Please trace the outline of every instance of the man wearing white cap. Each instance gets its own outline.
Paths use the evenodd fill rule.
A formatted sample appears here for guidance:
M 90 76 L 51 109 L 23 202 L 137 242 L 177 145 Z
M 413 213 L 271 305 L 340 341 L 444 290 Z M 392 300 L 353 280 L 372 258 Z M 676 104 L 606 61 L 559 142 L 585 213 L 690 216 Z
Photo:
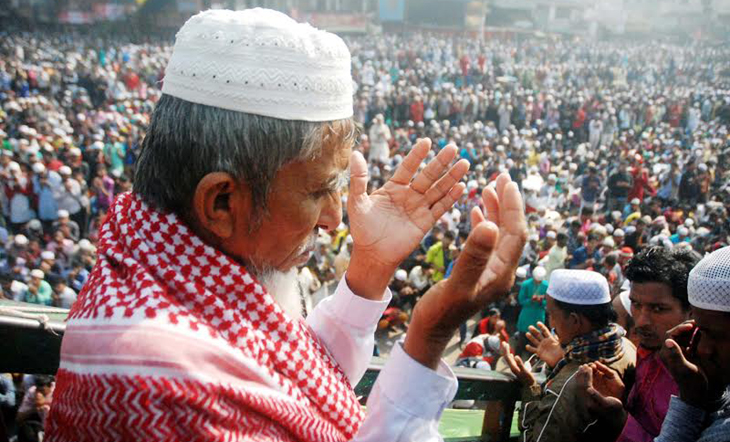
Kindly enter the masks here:
M 59 169 L 59 173 L 62 179 L 62 183 L 56 197 L 59 210 L 64 210 L 69 216 L 78 226 L 83 236 L 85 225 L 85 209 L 83 203 L 84 202 L 80 183 L 72 177 L 72 172 L 69 166 L 64 166 Z M 78 237 L 73 240 L 78 241 Z
M 662 357 L 679 387 L 679 396 L 672 396 L 666 418 L 656 442 L 730 442 L 730 247 L 723 247 L 703 258 L 689 274 L 688 293 L 693 319 L 671 330 L 662 350 Z
M 457 148 L 448 145 L 418 174 L 431 145 L 429 139 L 418 142 L 382 189 L 367 194 L 367 165 L 361 154 L 350 152 L 355 139 L 350 52 L 339 37 L 299 23 L 276 11 L 257 9 L 241 11 L 209 10 L 193 16 L 180 28 L 136 169 L 134 192 L 118 196 L 100 233 L 99 261 L 69 315 L 46 438 L 50 442 L 88 440 L 148 440 L 390 441 L 438 440 L 437 422 L 443 409 L 454 396 L 457 381 L 441 357 L 459 324 L 509 291 L 527 230 L 518 186 L 504 173 L 482 196 L 490 220 L 477 208 L 470 213 L 473 228 L 451 278 L 430 288 L 414 310 L 405 343 L 395 346 L 370 395 L 366 417 L 353 391 L 366 369 L 372 354 L 376 324 L 391 298 L 387 286 L 397 268 L 461 194 L 468 161 L 453 162 Z M 340 189 L 350 167 L 347 209 L 353 246 L 350 264 L 335 293 L 318 304 L 305 320 L 300 316 L 295 268 L 309 260 L 318 229 L 335 230 L 342 220 Z
M 28 282 L 28 287 L 24 294 L 21 301 L 25 302 L 50 306 L 52 302 L 52 289 L 49 283 L 44 280 L 45 275 L 43 271 L 39 269 L 35 269 L 30 272 L 30 279 Z
M 75 242 L 79 241 L 80 235 L 80 227 L 75 221 L 70 219 L 70 215 L 68 211 L 64 209 L 57 210 L 57 220 L 53 222 L 52 227 L 52 231 L 55 232 L 59 230 L 62 230 L 65 236 Z
M 608 284 L 603 276 L 592 271 L 560 269 L 553 272 L 547 294 L 547 313 L 565 354 L 552 368 L 545 383 L 539 386 L 520 358 L 504 353 L 512 371 L 524 385 L 523 406 L 520 419 L 521 441 L 527 442 L 598 441 L 612 442 L 616 440 L 605 435 L 606 422 L 600 417 L 594 418 L 580 402 L 579 385 L 574 379 L 581 365 L 600 362 L 603 366 L 616 372 L 622 377 L 635 363 L 635 350 L 624 337 L 624 330 L 614 323 L 616 316 L 612 306 Z
M 57 218 L 58 206 L 56 198 L 62 187 L 62 180 L 58 173 L 47 169 L 42 163 L 38 162 L 33 165 L 34 176 L 33 177 L 33 187 L 34 193 L 37 199 L 38 209 L 38 218 L 42 223 L 43 227 L 43 231 L 47 234 L 51 232 L 52 224 Z
M 541 266 L 536 266 L 532 272 L 532 278 L 526 280 L 521 286 L 517 301 L 521 307 L 516 328 L 519 333 L 517 348 L 516 350 L 521 353 L 524 349 L 527 342 L 526 335 L 530 326 L 536 326 L 538 322 L 545 322 L 546 293 L 548 288 L 548 283 L 546 280 L 546 269 Z

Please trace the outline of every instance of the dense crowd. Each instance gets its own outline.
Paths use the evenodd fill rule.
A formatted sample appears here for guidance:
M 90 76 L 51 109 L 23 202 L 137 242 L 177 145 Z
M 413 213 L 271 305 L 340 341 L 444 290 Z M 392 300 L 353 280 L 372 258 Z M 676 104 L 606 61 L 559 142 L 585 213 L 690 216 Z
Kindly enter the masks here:
M 530 234 L 510 297 L 486 310 L 471 329 L 461 327 L 459 365 L 489 368 L 498 367 L 502 342 L 511 342 L 514 353 L 524 353 L 531 340 L 530 329 L 546 322 L 545 295 L 552 273 L 563 268 L 592 270 L 604 276 L 626 312 L 627 268 L 635 255 L 652 248 L 704 255 L 728 244 L 730 233 L 730 48 L 700 44 L 598 43 L 561 39 L 485 40 L 417 34 L 348 38 L 356 87 L 354 118 L 362 128 L 358 146 L 368 158 L 373 189 L 386 182 L 418 138 L 432 139 L 432 157 L 447 144 L 456 144 L 460 157 L 471 163 L 463 196 L 424 239 L 421 247 L 397 271 L 390 287 L 394 297 L 379 324 L 382 334 L 407 329 L 409 315 L 419 298 L 430 286 L 449 276 L 470 229 L 470 210 L 482 204 L 481 192 L 505 171 L 519 184 L 526 202 Z M 106 40 L 69 34 L 19 33 L 0 34 L 0 204 L 0 278 L 5 299 L 66 308 L 71 307 L 94 265 L 99 228 L 115 196 L 132 189 L 136 157 L 164 78 L 163 68 L 172 48 L 168 42 L 133 44 L 122 37 Z M 335 232 L 321 232 L 313 258 L 300 272 L 299 280 L 307 311 L 329 294 L 346 270 L 353 244 L 345 221 Z M 51 397 L 52 382 L 43 378 L 18 389 L 20 395 L 43 390 L 39 415 Z M 16 401 L 5 394 L 1 407 L 12 408 Z M 20 425 L 33 413 L 20 413 Z

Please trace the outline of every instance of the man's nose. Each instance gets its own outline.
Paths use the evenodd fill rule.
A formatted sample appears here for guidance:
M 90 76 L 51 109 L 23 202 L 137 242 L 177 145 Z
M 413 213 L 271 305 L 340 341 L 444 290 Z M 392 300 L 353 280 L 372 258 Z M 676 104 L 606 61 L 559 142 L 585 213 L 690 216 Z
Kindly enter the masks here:
M 334 192 L 325 204 L 325 205 L 320 214 L 320 217 L 318 221 L 318 226 L 327 231 L 334 231 L 339 226 L 342 221 L 342 210 L 341 197 L 339 192 Z

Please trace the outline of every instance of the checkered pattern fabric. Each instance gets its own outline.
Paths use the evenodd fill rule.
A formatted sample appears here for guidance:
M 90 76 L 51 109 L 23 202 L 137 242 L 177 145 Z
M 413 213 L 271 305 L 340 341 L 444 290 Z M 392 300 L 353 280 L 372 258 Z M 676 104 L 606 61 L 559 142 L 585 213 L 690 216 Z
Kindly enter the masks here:
M 173 440 L 342 441 L 351 439 L 365 416 L 346 377 L 303 320 L 290 319 L 260 284 L 243 267 L 204 243 L 173 215 L 156 212 L 133 194 L 123 194 L 116 200 L 101 231 L 98 262 L 69 316 L 52 408 L 47 424 L 47 441 L 168 441 Z

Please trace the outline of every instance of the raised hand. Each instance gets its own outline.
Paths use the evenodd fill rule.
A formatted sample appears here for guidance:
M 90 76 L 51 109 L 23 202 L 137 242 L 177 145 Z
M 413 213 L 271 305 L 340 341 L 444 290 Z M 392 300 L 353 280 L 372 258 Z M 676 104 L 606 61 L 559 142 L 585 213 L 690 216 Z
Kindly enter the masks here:
M 615 398 L 620 400 L 624 397 L 625 391 L 625 386 L 618 373 L 609 367 L 598 361 L 587 364 L 592 371 L 592 385 L 602 396 Z
M 709 382 L 707 377 L 695 360 L 691 339 L 696 327 L 695 320 L 689 320 L 667 331 L 668 338 L 660 351 L 660 356 L 670 372 L 674 380 L 678 384 L 682 401 L 702 409 L 707 403 L 709 396 Z M 680 341 L 686 345 L 680 345 Z
M 535 385 L 536 381 L 534 376 L 531 372 L 529 368 L 527 368 L 519 355 L 514 355 L 511 353 L 509 343 L 503 342 L 500 348 L 500 353 L 505 360 L 510 369 L 517 379 L 519 381 L 524 385 L 528 386 Z
M 530 325 L 526 337 L 530 343 L 525 347 L 528 351 L 535 354 L 550 367 L 554 367 L 564 356 L 564 351 L 557 338 L 542 322 L 538 322 L 536 327 Z
M 390 278 L 397 267 L 419 244 L 422 239 L 444 213 L 449 210 L 463 193 L 465 185 L 459 182 L 468 170 L 469 164 L 465 159 L 452 164 L 458 150 L 452 145 L 447 146 L 419 173 L 419 167 L 426 157 L 431 147 L 430 139 L 421 139 L 404 159 L 390 180 L 382 187 L 371 194 L 367 195 L 367 165 L 360 152 L 353 152 L 350 164 L 350 191 L 347 202 L 351 233 L 355 242 L 347 280 L 354 292 L 361 296 L 372 298 L 382 295 L 384 288 L 381 283 L 375 282 L 381 274 L 386 274 L 386 281 Z
M 627 416 L 622 403 L 617 397 L 605 396 L 596 389 L 594 383 L 594 370 L 588 365 L 583 365 L 578 370 L 573 381 L 577 384 L 577 400 L 580 408 L 585 409 L 595 417 L 599 417 L 608 424 L 606 430 L 612 434 L 607 434 L 607 440 L 615 440 L 620 434 L 624 427 Z
M 514 281 L 514 274 L 526 240 L 526 225 L 521 195 L 516 184 L 512 182 L 507 174 L 501 174 L 497 180 L 496 189 L 488 188 L 483 192 L 483 199 L 487 212 L 486 220 L 478 206 L 473 209 L 471 215 L 472 229 L 464 248 L 456 262 L 450 278 L 435 285 L 422 297 L 415 307 L 405 344 L 405 350 L 415 359 L 427 366 L 435 367 L 450 338 L 461 323 L 489 304 L 507 295 Z

